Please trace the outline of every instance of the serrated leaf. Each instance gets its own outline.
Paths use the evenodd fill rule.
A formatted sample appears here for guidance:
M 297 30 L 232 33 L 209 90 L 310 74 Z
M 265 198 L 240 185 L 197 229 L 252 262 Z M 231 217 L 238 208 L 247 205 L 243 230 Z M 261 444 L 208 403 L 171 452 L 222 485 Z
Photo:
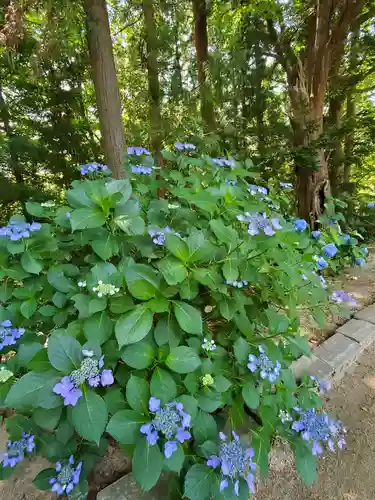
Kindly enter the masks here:
M 173 371 L 180 373 L 189 373 L 194 371 L 200 366 L 201 362 L 199 357 L 193 349 L 189 347 L 185 346 L 180 346 L 171 349 L 166 361 L 167 366 Z
M 72 422 L 79 435 L 85 439 L 95 442 L 99 444 L 100 439 L 106 427 L 108 419 L 108 414 L 107 407 L 104 400 L 92 390 L 89 389 L 84 391 L 82 396 L 72 410 Z
M 185 478 L 184 492 L 184 496 L 191 500 L 206 500 L 210 499 L 212 490 L 216 483 L 216 473 L 214 469 L 205 465 L 195 464 L 188 471 Z
M 203 327 L 202 324 L 202 319 L 200 311 L 185 302 L 179 301 L 175 301 L 173 304 L 175 316 L 181 328 L 188 333 L 199 335 L 201 335 Z
M 85 320 L 83 327 L 85 336 L 89 342 L 90 341 L 97 343 L 101 345 L 105 342 L 111 337 L 113 330 L 113 323 L 111 319 L 107 315 L 106 311 L 102 311 L 97 313 L 90 317 Z
M 133 368 L 139 369 L 143 369 L 149 367 L 153 362 L 155 358 L 155 349 L 149 342 L 141 341 L 134 344 L 132 344 L 124 348 L 121 352 L 121 359 L 129 366 Z
M 43 266 L 40 261 L 35 259 L 29 252 L 24 252 L 21 258 L 21 264 L 23 268 L 26 271 L 33 274 L 39 274 L 43 268 Z
M 74 370 L 80 367 L 82 359 L 81 346 L 77 340 L 69 336 L 53 335 L 49 338 L 48 345 L 48 357 L 52 366 L 63 373 L 69 374 Z
M 111 436 L 122 444 L 134 444 L 141 435 L 139 430 L 141 425 L 146 422 L 145 416 L 132 410 L 120 410 L 111 417 L 106 430 Z
M 148 444 L 146 438 L 139 440 L 134 451 L 132 462 L 132 474 L 137 482 L 144 491 L 149 491 L 157 482 L 161 474 L 163 462 L 163 457 L 158 446 L 152 446 Z
M 144 304 L 139 304 L 134 309 L 120 317 L 116 322 L 115 329 L 116 338 L 120 348 L 126 345 L 135 343 L 143 339 L 149 332 L 152 326 L 153 320 L 153 314 Z
M 142 414 L 148 414 L 148 406 L 150 395 L 150 391 L 148 383 L 143 379 L 139 377 L 132 375 L 129 380 L 126 387 L 126 399 L 131 408 L 136 411 Z
M 150 390 L 151 396 L 161 400 L 163 404 L 173 401 L 177 394 L 177 387 L 176 383 L 171 374 L 167 371 L 161 368 L 157 367 L 154 371 L 151 378 L 150 385 Z
M 242 395 L 246 404 L 250 409 L 254 409 L 258 408 L 260 400 L 260 395 L 253 382 L 249 381 L 243 386 L 242 391 Z
M 72 227 L 72 231 L 97 228 L 103 226 L 106 220 L 104 213 L 98 208 L 79 208 L 72 211 L 69 219 Z
M 158 262 L 158 267 L 163 275 L 166 282 L 170 285 L 176 285 L 184 281 L 187 275 L 187 270 L 182 262 L 176 258 L 172 257 L 166 257 Z

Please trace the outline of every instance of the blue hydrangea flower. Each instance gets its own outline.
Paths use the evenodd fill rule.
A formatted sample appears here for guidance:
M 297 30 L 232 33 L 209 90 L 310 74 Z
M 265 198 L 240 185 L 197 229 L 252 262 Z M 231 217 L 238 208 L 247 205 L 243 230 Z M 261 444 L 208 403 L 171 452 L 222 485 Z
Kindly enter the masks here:
M 225 283 L 234 287 L 241 288 L 248 286 L 248 282 L 246 281 L 236 281 L 238 280 L 230 281 L 232 280 L 227 280 Z
M 264 187 L 251 184 L 249 184 L 248 187 L 248 192 L 253 196 L 260 193 L 261 197 L 268 195 L 268 191 L 267 188 Z
M 311 236 L 315 239 L 319 239 L 321 235 L 321 232 L 317 230 L 311 232 Z
M 261 355 L 257 357 L 254 355 L 250 354 L 248 358 L 248 362 L 247 366 L 249 370 L 253 373 L 259 372 L 261 379 L 267 380 L 271 383 L 275 382 L 279 376 L 281 368 L 281 365 L 279 361 L 273 362 L 265 353 L 263 346 L 259 346 L 258 349 Z
M 232 180 L 227 178 L 226 177 L 225 182 L 227 185 L 231 185 L 233 186 L 237 184 L 237 181 L 236 180 Z
M 245 446 L 241 443 L 238 435 L 232 430 L 233 440 L 227 441 L 226 435 L 222 433 L 219 434 L 221 443 L 218 457 L 212 454 L 207 461 L 207 466 L 214 468 L 220 467 L 221 479 L 219 488 L 221 492 L 229 486 L 229 482 L 232 483 L 235 495 L 239 497 L 239 481 L 241 478 L 245 480 L 251 493 L 255 491 L 254 482 L 255 477 L 253 473 L 256 469 L 256 464 L 251 460 L 254 456 L 254 449 Z
M 161 229 L 157 228 L 150 228 L 148 229 L 148 233 L 152 239 L 153 243 L 157 245 L 162 246 L 165 244 L 165 237 L 166 233 L 170 233 L 174 231 L 168 226 L 165 227 Z
M 369 251 L 367 247 L 362 247 L 362 251 L 363 251 L 365 255 L 368 255 Z
M 337 248 L 333 243 L 329 243 L 322 248 L 323 253 L 328 257 L 331 258 L 335 257 L 337 253 Z
M 34 443 L 35 436 L 23 432 L 20 440 L 12 442 L 13 441 L 8 441 L 7 446 L 7 451 L 0 456 L 0 461 L 3 467 L 9 467 L 13 468 L 25 458 L 25 452 L 31 453 L 35 447 L 35 441 Z
M 175 148 L 180 151 L 194 151 L 196 150 L 196 146 L 194 144 L 188 143 L 176 142 L 174 145 Z
M 320 281 L 323 288 L 327 288 L 327 283 L 326 279 L 322 276 L 319 276 Z
M 132 172 L 133 174 L 140 175 L 146 175 L 148 176 L 152 174 L 153 169 L 152 167 L 140 166 L 133 165 L 131 166 Z
M 143 147 L 131 146 L 133 147 L 128 147 L 127 152 L 129 155 L 140 156 L 144 155 L 149 156 L 152 154 L 145 148 Z
M 324 394 L 329 392 L 331 390 L 332 386 L 332 385 L 331 381 L 327 380 L 321 380 L 314 376 L 310 376 L 310 378 L 318 389 L 320 394 Z
M 348 303 L 349 306 L 357 306 L 358 304 L 357 300 L 356 300 L 352 294 L 348 293 L 343 290 L 335 290 L 337 291 L 333 291 L 330 297 L 331 301 L 338 303 Z
M 107 170 L 108 170 L 108 166 L 94 162 L 82 166 L 80 170 L 82 176 L 83 175 L 92 174 L 98 172 L 103 172 Z
M 74 465 L 74 459 L 71 455 L 67 463 L 56 462 L 55 468 L 57 473 L 56 477 L 50 478 L 49 481 L 50 485 L 52 486 L 51 491 L 60 495 L 64 494 L 69 495 L 73 489 L 79 482 L 83 463 L 80 461 L 75 468 Z
M 371 202 L 367 205 L 369 209 L 370 208 L 371 209 L 375 207 L 375 201 Z
M 251 236 L 258 235 L 260 231 L 263 231 L 266 236 L 272 236 L 275 234 L 275 230 L 279 230 L 282 229 L 279 219 L 275 218 L 268 219 L 266 213 L 253 213 L 245 212 L 245 214 L 237 216 L 237 219 L 242 222 L 248 222 L 248 232 Z
M 172 402 L 168 403 L 162 408 L 159 399 L 151 397 L 149 401 L 149 411 L 155 414 L 154 418 L 148 423 L 141 426 L 140 432 L 146 435 L 147 442 L 152 446 L 156 444 L 160 436 L 167 440 L 164 446 L 164 454 L 167 459 L 171 457 L 174 452 L 178 450 L 177 441 L 183 443 L 191 438 L 191 434 L 188 429 L 191 427 L 191 416 L 187 413 L 183 411 L 183 404 L 178 402 Z
M 349 234 L 341 234 L 341 237 L 346 244 L 349 243 L 351 238 Z
M 104 355 L 98 359 L 94 356 L 93 351 L 83 350 L 82 353 L 84 357 L 80 367 L 69 375 L 64 377 L 54 386 L 53 391 L 56 394 L 61 395 L 64 399 L 64 406 L 75 406 L 78 401 L 83 395 L 82 391 L 80 387 L 83 383 L 87 381 L 90 387 L 107 386 L 112 385 L 114 381 L 112 370 L 101 370 L 104 365 Z
M 6 236 L 9 240 L 13 241 L 17 241 L 23 238 L 30 238 L 30 233 L 38 231 L 41 229 L 41 224 L 37 222 L 29 223 L 22 221 L 10 221 L 7 226 L 0 228 L 0 236 Z
M 214 341 L 215 340 L 209 340 L 205 338 L 204 339 L 204 343 L 201 345 L 202 349 L 208 352 L 211 351 L 215 351 L 217 347 Z
M 0 351 L 7 346 L 16 345 L 17 341 L 25 332 L 25 328 L 13 328 L 11 320 L 6 320 L 0 323 Z
M 317 266 L 317 269 L 320 271 L 326 269 L 328 266 L 328 262 L 322 257 L 315 257 L 316 262 Z
M 328 445 L 329 450 L 335 451 L 335 443 L 341 450 L 346 444 L 344 436 L 346 432 L 342 422 L 330 418 L 326 412 L 317 413 L 315 409 L 303 411 L 299 409 L 295 409 L 299 413 L 299 418 L 293 422 L 292 427 L 293 430 L 301 435 L 302 439 L 306 441 L 312 442 L 312 455 L 319 455 L 323 453 L 324 449 L 324 445 Z
M 359 266 L 363 266 L 366 262 L 367 261 L 363 258 L 359 258 L 355 259 L 355 264 Z
M 295 221 L 294 230 L 296 232 L 303 232 L 308 226 L 307 222 L 303 219 L 299 219 Z
M 212 158 L 213 163 L 218 166 L 223 167 L 228 166 L 226 167 L 234 168 L 235 166 L 235 160 L 232 158 L 228 158 L 221 157 L 223 158 Z
M 284 189 L 291 189 L 293 188 L 293 184 L 284 182 L 280 182 L 280 187 Z

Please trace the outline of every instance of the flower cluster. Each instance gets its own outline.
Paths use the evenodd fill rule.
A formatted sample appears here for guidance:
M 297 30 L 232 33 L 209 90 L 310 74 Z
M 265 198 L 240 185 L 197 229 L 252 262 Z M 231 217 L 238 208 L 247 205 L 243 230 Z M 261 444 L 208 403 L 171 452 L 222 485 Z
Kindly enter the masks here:
M 327 380 L 321 380 L 316 378 L 318 377 L 314 376 L 310 376 L 310 378 L 313 382 L 314 386 L 318 389 L 320 394 L 324 394 L 330 391 L 332 387 L 332 385 L 331 381 Z
M 100 298 L 107 295 L 113 295 L 118 292 L 119 292 L 120 289 L 114 285 L 110 284 L 106 284 L 99 280 L 97 286 L 92 289 L 97 295 Z
M 258 371 L 261 378 L 269 380 L 269 382 L 274 383 L 277 379 L 280 373 L 281 365 L 279 361 L 273 362 L 265 353 L 263 346 L 259 346 L 258 349 L 260 353 L 259 358 L 254 355 L 250 354 L 248 358 L 248 362 L 247 366 L 250 371 L 254 373 Z
M 87 286 L 87 285 L 86 281 L 79 281 L 77 284 L 79 288 L 83 288 Z
M 330 418 L 326 412 L 317 413 L 315 409 L 305 410 L 305 411 L 295 408 L 295 412 L 299 413 L 299 418 L 293 422 L 292 429 L 296 432 L 300 433 L 303 440 L 308 441 L 312 441 L 312 455 L 319 455 L 323 453 L 324 449 L 324 444 L 326 444 L 331 451 L 335 451 L 335 443 L 341 450 L 346 444 L 344 436 L 346 431 L 341 422 Z
M 284 182 L 280 182 L 280 187 L 284 189 L 291 189 L 293 188 L 293 184 Z
M 278 416 L 283 424 L 286 424 L 284 423 L 289 422 L 293 421 L 293 419 L 289 412 L 288 412 L 285 410 L 280 410 Z
M 51 200 L 41 203 L 41 207 L 48 208 L 54 208 L 56 204 L 55 203 L 54 201 Z
M 203 386 L 206 387 L 212 386 L 214 384 L 214 380 L 211 374 L 204 374 L 206 375 L 202 376 L 201 381 Z
M 31 233 L 41 230 L 41 224 L 37 222 L 29 223 L 22 221 L 10 221 L 7 226 L 0 228 L 0 236 L 5 236 L 11 241 L 17 241 L 23 238 L 29 238 Z
M 25 328 L 13 328 L 11 320 L 6 320 L 0 323 L 0 351 L 7 346 L 15 345 L 17 341 L 25 332 Z
M 349 234 L 342 234 L 340 235 L 344 242 L 344 243 L 348 244 L 350 242 L 351 238 Z
M 215 351 L 216 349 L 216 345 L 214 341 L 213 340 L 209 340 L 205 338 L 204 339 L 204 343 L 201 345 L 202 349 L 203 349 L 208 352 L 211 351 Z
M 153 169 L 152 167 L 140 166 L 132 165 L 131 168 L 133 174 L 140 175 L 146 175 L 148 176 L 152 174 Z
M 316 262 L 317 268 L 320 272 L 321 271 L 325 269 L 328 267 L 328 263 L 323 257 L 319 257 L 315 256 L 314 258 Z
M 266 236 L 272 236 L 277 233 L 274 231 L 282 229 L 279 219 L 275 218 L 268 219 L 266 213 L 256 213 L 252 214 L 248 212 L 244 212 L 246 214 L 237 216 L 237 219 L 242 222 L 249 222 L 248 230 L 248 234 L 252 235 L 258 235 L 261 229 Z
M 369 209 L 370 208 L 371 209 L 375 207 L 375 201 L 371 202 L 367 205 Z
M 264 187 L 251 184 L 249 185 L 248 186 L 248 192 L 253 196 L 257 194 L 260 194 L 262 198 L 262 196 L 267 196 L 268 192 L 267 188 Z
M 7 451 L 0 456 L 0 461 L 3 467 L 14 467 L 25 458 L 25 450 L 29 453 L 33 451 L 35 447 L 34 436 L 23 432 L 20 440 L 12 442 L 13 441 L 8 441 L 7 446 Z
M 68 462 L 64 464 L 60 462 L 56 462 L 55 470 L 58 474 L 54 477 L 49 479 L 49 484 L 52 486 L 51 491 L 56 493 L 59 495 L 63 495 L 64 493 L 68 495 L 79 482 L 83 463 L 80 461 L 75 468 L 74 466 L 74 460 L 73 456 L 70 456 Z
M 140 156 L 144 155 L 149 156 L 152 154 L 145 148 L 143 147 L 131 146 L 133 147 L 128 147 L 127 152 L 129 155 Z
M 191 438 L 191 433 L 187 430 L 191 425 L 191 416 L 183 411 L 183 404 L 178 402 L 172 402 L 167 404 L 163 407 L 160 406 L 160 400 L 153 397 L 149 399 L 149 411 L 155 414 L 154 418 L 148 423 L 141 426 L 140 432 L 146 435 L 147 442 L 152 446 L 156 444 L 160 436 L 166 439 L 164 446 L 164 454 L 167 459 L 171 457 L 174 452 L 178 449 L 177 441 L 183 443 Z
M 100 164 L 95 162 L 93 162 L 82 166 L 80 170 L 81 174 L 82 175 L 86 175 L 91 173 L 107 171 L 108 169 L 107 165 Z
M 168 226 L 165 227 L 161 229 L 157 228 L 149 228 L 148 233 L 152 239 L 153 243 L 157 245 L 162 246 L 165 244 L 165 237 L 166 233 L 170 233 L 174 231 Z
M 337 252 L 337 248 L 333 243 L 329 243 L 322 248 L 323 253 L 329 258 L 332 258 L 336 256 Z
M 228 285 L 230 285 L 237 288 L 242 288 L 248 286 L 248 282 L 246 281 L 227 280 L 225 283 Z
M 299 219 L 295 221 L 294 230 L 296 232 L 303 232 L 308 226 L 307 222 L 303 219 Z
M 227 178 L 225 180 L 225 184 L 234 186 L 235 184 L 236 186 L 237 182 L 236 180 L 232 180 Z
M 343 290 L 335 290 L 337 291 L 333 291 L 330 297 L 330 298 L 333 302 L 340 303 L 348 303 L 349 306 L 357 306 L 358 304 L 357 300 L 356 300 L 352 294 L 348 293 Z
M 214 164 L 220 167 L 224 167 L 226 166 L 232 168 L 236 167 L 235 166 L 235 160 L 232 158 L 228 158 L 221 157 L 223 158 L 213 158 L 212 160 Z
M 321 232 L 317 230 L 311 232 L 311 236 L 315 239 L 319 239 L 321 235 Z
M 254 452 L 253 448 L 248 448 L 241 443 L 238 435 L 232 430 L 233 439 L 227 442 L 227 436 L 221 432 L 219 435 L 221 443 L 218 457 L 212 454 L 207 461 L 207 466 L 215 468 L 220 466 L 221 472 L 220 493 L 229 486 L 229 480 L 233 485 L 235 495 L 239 497 L 239 481 L 241 478 L 245 480 L 251 492 L 255 492 L 254 483 L 254 472 L 256 468 L 256 464 L 251 460 L 254 456 Z
M 359 258 L 355 259 L 355 264 L 358 266 L 362 267 L 366 262 L 367 261 L 363 258 Z
M 82 396 L 82 391 L 79 387 L 86 381 L 88 381 L 89 386 L 94 387 L 103 386 L 103 387 L 112 385 L 114 381 L 112 370 L 102 369 L 104 365 L 104 356 L 101 356 L 100 359 L 95 358 L 93 351 L 82 350 L 82 353 L 85 357 L 79 369 L 73 371 L 70 375 L 62 377 L 61 381 L 54 386 L 53 392 L 63 397 L 65 406 L 75 406 L 78 401 Z
M 196 146 L 194 144 L 188 143 L 176 142 L 174 145 L 175 148 L 180 151 L 194 151 L 196 150 Z

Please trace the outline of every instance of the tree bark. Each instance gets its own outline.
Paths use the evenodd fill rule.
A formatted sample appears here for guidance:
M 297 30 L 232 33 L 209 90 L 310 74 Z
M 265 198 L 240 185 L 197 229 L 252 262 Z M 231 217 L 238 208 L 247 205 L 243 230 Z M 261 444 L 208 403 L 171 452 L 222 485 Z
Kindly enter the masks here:
M 207 20 L 207 13 L 206 0 L 193 0 L 194 28 L 194 37 L 196 53 L 197 69 L 198 82 L 200 87 L 201 114 L 204 127 L 207 132 L 213 132 L 216 130 L 216 126 L 214 113 L 212 92 L 207 77 L 207 70 L 209 61 L 208 56 L 208 43 Z
M 342 143 L 342 139 L 340 135 L 342 109 L 345 100 L 345 96 L 343 92 L 340 92 L 330 99 L 328 121 L 329 132 L 332 134 L 332 150 L 329 163 L 329 176 L 332 193 L 335 197 L 338 194 L 342 179 L 344 159 L 344 153 Z
M 148 90 L 149 96 L 150 141 L 151 146 L 156 158 L 157 164 L 161 165 L 162 159 L 160 152 L 162 145 L 162 129 L 160 105 L 160 89 L 158 67 L 158 42 L 155 24 L 153 0 L 143 0 L 142 5 L 144 17 L 145 38 L 147 51 Z
M 84 6 L 86 19 L 88 43 L 92 69 L 92 74 L 95 87 L 97 105 L 104 152 L 105 156 L 114 178 L 120 179 L 125 177 L 124 161 L 125 147 L 125 141 L 119 90 L 116 73 L 108 15 L 105 0 L 84 0 Z

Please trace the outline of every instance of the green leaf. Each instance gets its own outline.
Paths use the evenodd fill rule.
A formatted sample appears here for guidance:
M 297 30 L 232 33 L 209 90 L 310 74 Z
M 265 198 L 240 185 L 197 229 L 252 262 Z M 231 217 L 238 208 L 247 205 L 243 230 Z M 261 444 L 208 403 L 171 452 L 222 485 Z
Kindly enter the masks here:
M 38 372 L 50 370 L 52 367 L 49 361 L 48 357 L 48 353 L 46 348 L 44 348 L 41 350 L 29 361 L 27 366 L 29 370 L 32 370 Z
M 296 468 L 302 479 L 305 483 L 309 485 L 313 483 L 317 476 L 317 456 L 312 455 L 311 448 L 311 444 L 310 446 L 305 443 L 293 443 L 293 448 L 295 459 Z
M 94 298 L 90 300 L 88 307 L 88 312 L 90 316 L 93 315 L 98 312 L 103 311 L 106 309 L 107 305 L 107 301 L 106 297 L 101 297 L 103 298 Z
M 7 302 L 12 296 L 12 295 L 14 288 L 10 280 L 5 280 L 0 286 L 0 302 Z
M 132 189 L 131 184 L 128 179 L 121 179 L 119 180 L 111 180 L 107 182 L 106 182 L 105 186 L 108 193 L 112 195 L 118 193 L 122 195 L 121 203 L 123 203 L 127 201 L 130 197 L 132 193 Z
M 120 410 L 127 409 L 127 404 L 125 400 L 125 397 L 120 387 L 111 387 L 106 390 L 106 392 L 103 397 L 107 405 L 108 411 L 111 414 L 113 414 Z
M 236 231 L 232 227 L 225 225 L 222 219 L 217 219 L 215 220 L 211 220 L 209 224 L 219 242 L 222 243 L 226 243 L 229 248 L 233 248 L 237 246 L 238 242 L 238 235 Z
M 118 297 L 110 297 L 109 302 L 109 309 L 111 313 L 116 314 L 121 314 L 129 311 L 133 309 L 134 309 L 134 303 L 132 298 L 128 295 L 122 295 Z
M 135 343 L 143 339 L 148 334 L 151 329 L 153 321 L 153 313 L 148 309 L 146 305 L 139 304 L 131 311 L 121 316 L 116 322 L 115 331 L 116 337 L 120 348 L 126 345 Z
M 157 323 L 154 333 L 154 338 L 159 347 L 168 343 L 170 347 L 177 347 L 180 342 L 182 336 L 182 332 L 176 320 L 172 314 L 168 314 L 160 318 Z
M 104 400 L 100 396 L 90 389 L 86 389 L 76 405 L 72 408 L 72 422 L 76 430 L 81 437 L 90 441 L 96 442 L 98 444 L 107 424 L 108 418 L 108 414 L 107 407 Z
M 97 228 L 103 226 L 106 220 L 104 213 L 98 208 L 79 208 L 72 211 L 69 219 L 72 227 L 72 231 Z
M 196 416 L 198 411 L 198 405 L 197 400 L 193 397 L 189 395 L 185 394 L 183 394 L 176 399 L 177 402 L 181 402 L 182 403 L 184 407 L 184 411 L 188 413 L 192 418 L 193 420 Z
M 187 275 L 187 270 L 182 262 L 177 259 L 173 257 L 167 257 L 158 262 L 158 267 L 162 273 L 166 281 L 170 285 L 176 285 L 184 281 Z
M 51 485 L 49 481 L 49 479 L 57 477 L 56 476 L 56 472 L 55 468 L 49 468 L 41 471 L 33 480 L 34 485 L 40 490 L 45 491 L 50 491 L 51 489 Z
M 24 270 L 32 274 L 39 274 L 43 268 L 43 265 L 37 260 L 28 252 L 24 252 L 21 258 L 21 264 Z
M 189 258 L 190 252 L 188 245 L 181 237 L 173 233 L 167 233 L 165 240 L 165 246 L 172 254 L 183 262 L 186 263 Z
M 201 363 L 200 359 L 196 353 L 192 348 L 184 346 L 180 346 L 171 349 L 170 353 L 167 358 L 166 361 L 167 366 L 173 371 L 180 373 L 189 373 L 195 371 L 199 367 Z
M 169 459 L 165 459 L 165 464 L 168 468 L 171 471 L 175 472 L 179 474 L 182 468 L 185 458 L 185 456 L 184 451 L 182 447 L 178 442 L 177 444 L 178 448 L 177 449 L 172 455 Z
M 184 496 L 191 500 L 209 500 L 211 497 L 211 493 L 216 483 L 216 473 L 214 469 L 204 465 L 194 464 L 188 471 L 185 478 L 184 492 Z
M 147 382 L 139 377 L 132 375 L 129 380 L 126 387 L 126 399 L 128 403 L 132 409 L 142 414 L 148 414 L 148 406 L 150 395 L 150 390 Z
M 239 337 L 235 342 L 233 347 L 234 349 L 234 353 L 237 360 L 241 365 L 247 364 L 248 360 L 248 357 L 250 353 L 250 347 L 247 341 L 241 337 Z
M 45 372 L 28 372 L 15 383 L 11 388 L 6 398 L 5 403 L 7 408 L 24 408 L 29 406 L 36 407 L 41 406 L 45 408 L 47 404 L 57 400 L 61 402 L 61 398 L 57 398 L 52 392 L 53 387 L 62 377 L 56 376 L 56 372 L 52 371 L 47 371 Z M 53 396 L 48 398 L 49 393 Z
M 150 383 L 150 390 L 151 396 L 161 400 L 162 404 L 165 404 L 171 401 L 176 397 L 177 393 L 177 388 L 176 383 L 171 374 L 165 370 L 158 367 L 154 370 Z
M 142 341 L 128 346 L 123 349 L 121 353 L 121 359 L 129 366 L 133 368 L 140 369 L 146 368 L 152 364 L 155 358 L 155 349 L 150 343 L 145 341 Z
M 40 307 L 38 312 L 43 316 L 48 317 L 53 317 L 58 311 L 56 307 L 47 304 L 41 307 Z
M 219 393 L 206 390 L 206 391 L 198 396 L 198 405 L 200 408 L 208 413 L 212 413 L 222 406 L 223 406 L 223 402 L 221 398 L 221 394 Z
M 249 381 L 243 386 L 242 391 L 242 395 L 246 404 L 250 409 L 254 409 L 258 408 L 260 400 L 260 395 L 253 382 Z
M 18 351 L 18 362 L 20 367 L 26 368 L 31 359 L 43 348 L 42 344 L 34 342 L 32 343 L 26 343 L 20 344 Z
M 228 258 L 230 259 L 226 260 L 224 264 L 222 269 L 223 273 L 224 276 L 227 281 L 233 281 L 238 279 L 239 273 L 236 260 Z
M 268 473 L 268 459 L 270 448 L 270 437 L 268 433 L 263 431 L 258 432 L 253 432 L 252 437 L 251 443 L 255 453 L 254 460 L 258 466 L 261 478 L 265 478 Z
M 112 256 L 116 255 L 119 251 L 119 247 L 116 238 L 108 232 L 107 238 L 99 240 L 95 240 L 91 242 L 91 246 L 94 251 L 101 259 L 106 260 L 110 259 Z
M 122 444 L 134 444 L 140 436 L 140 426 L 146 422 L 145 416 L 138 413 L 132 410 L 121 410 L 113 415 L 109 422 L 106 430 L 111 436 Z
M 132 474 L 137 482 L 144 491 L 149 491 L 158 481 L 162 470 L 163 458 L 158 446 L 152 446 L 148 444 L 146 438 L 139 440 L 134 451 L 132 462 Z
M 203 411 L 199 411 L 197 416 L 193 422 L 193 432 L 194 438 L 199 445 L 208 440 L 215 441 L 217 437 L 217 426 L 214 418 L 210 415 Z
M 126 267 L 124 271 L 127 286 L 131 295 L 140 300 L 148 300 L 155 297 L 160 285 L 160 279 L 157 272 L 150 266 L 143 264 L 134 264 L 134 265 Z
M 56 267 L 49 269 L 47 275 L 47 279 L 50 285 L 60 292 L 64 293 L 68 293 L 77 290 L 71 279 L 66 278 L 62 270 Z
M 230 380 L 229 380 L 225 377 L 219 374 L 220 375 L 215 376 L 214 379 L 214 386 L 217 391 L 223 393 L 221 392 L 226 392 L 232 384 Z
M 75 339 L 69 336 L 53 335 L 48 339 L 48 357 L 52 366 L 63 373 L 70 374 L 75 369 L 80 367 L 82 359 L 82 354 L 81 352 L 82 348 L 79 342 Z
M 199 335 L 203 334 L 202 333 L 202 319 L 200 311 L 186 303 L 181 301 L 175 301 L 173 304 L 174 308 L 174 312 L 177 320 L 181 328 L 188 333 Z
M 25 318 L 30 319 L 36 311 L 38 306 L 38 302 L 34 299 L 30 299 L 21 303 L 20 310 L 21 313 Z
M 56 408 L 47 410 L 42 408 L 37 408 L 33 414 L 33 418 L 36 424 L 40 427 L 47 430 L 51 431 L 55 429 L 60 419 L 62 411 L 62 407 L 58 407 Z
M 56 431 L 56 439 L 63 444 L 67 444 L 68 442 L 72 437 L 74 433 L 74 429 L 70 422 L 67 420 L 63 420 L 58 427 Z
M 111 337 L 113 330 L 113 323 L 111 319 L 107 315 L 106 311 L 102 311 L 95 314 L 84 321 L 83 327 L 85 336 L 88 340 L 97 343 L 101 345 L 105 342 Z
M 63 308 L 66 304 L 68 300 L 67 296 L 64 294 L 60 292 L 57 292 L 53 295 L 52 300 L 52 301 L 57 308 Z
M 199 289 L 197 281 L 190 276 L 180 284 L 180 297 L 185 300 L 192 300 L 198 295 Z

